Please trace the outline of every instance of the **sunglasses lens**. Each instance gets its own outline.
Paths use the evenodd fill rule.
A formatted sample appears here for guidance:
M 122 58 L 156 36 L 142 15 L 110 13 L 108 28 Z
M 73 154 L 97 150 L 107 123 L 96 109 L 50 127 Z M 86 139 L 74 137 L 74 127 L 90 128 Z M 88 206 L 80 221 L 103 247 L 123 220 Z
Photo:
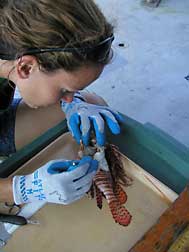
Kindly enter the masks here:
M 112 45 L 103 45 L 102 47 L 101 45 L 101 49 L 100 47 L 96 52 L 97 57 L 99 62 L 103 62 L 107 60 L 108 60 L 110 54 L 111 46 Z
M 89 53 L 89 58 L 92 58 L 97 60 L 98 62 L 103 63 L 107 62 L 111 57 L 111 50 L 112 52 L 111 46 L 114 39 L 114 37 L 112 36 L 95 47 L 93 51 Z

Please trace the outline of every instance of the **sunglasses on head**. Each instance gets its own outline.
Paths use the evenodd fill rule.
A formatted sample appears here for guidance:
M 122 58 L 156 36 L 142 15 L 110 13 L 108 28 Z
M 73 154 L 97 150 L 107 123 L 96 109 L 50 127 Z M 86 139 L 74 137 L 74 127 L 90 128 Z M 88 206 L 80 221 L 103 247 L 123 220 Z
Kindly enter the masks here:
M 111 46 L 114 39 L 114 35 L 111 35 L 111 36 L 105 39 L 95 46 L 91 47 L 83 47 L 79 48 L 75 47 L 71 48 L 72 47 L 62 48 L 33 48 L 29 49 L 20 55 L 17 55 L 16 58 L 19 58 L 25 55 L 34 55 L 43 53 L 48 52 L 59 52 L 76 53 L 82 55 L 87 55 L 89 59 L 91 58 L 95 58 L 98 62 L 102 62 L 106 60 L 107 59 L 109 55 L 111 50 Z M 14 60 L 15 58 L 13 55 L 4 53 L 0 53 L 0 59 L 7 60 Z

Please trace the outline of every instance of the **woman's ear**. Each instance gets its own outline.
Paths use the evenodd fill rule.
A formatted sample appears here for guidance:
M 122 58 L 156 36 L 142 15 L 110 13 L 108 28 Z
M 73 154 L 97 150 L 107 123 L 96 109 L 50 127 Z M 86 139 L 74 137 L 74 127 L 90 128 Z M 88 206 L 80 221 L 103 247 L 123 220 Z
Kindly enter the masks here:
M 38 64 L 36 59 L 35 57 L 31 55 L 32 56 L 28 55 L 24 55 L 26 56 L 23 56 L 17 60 L 17 63 L 16 68 L 18 76 L 22 79 L 26 79 L 29 78 L 29 77 Z

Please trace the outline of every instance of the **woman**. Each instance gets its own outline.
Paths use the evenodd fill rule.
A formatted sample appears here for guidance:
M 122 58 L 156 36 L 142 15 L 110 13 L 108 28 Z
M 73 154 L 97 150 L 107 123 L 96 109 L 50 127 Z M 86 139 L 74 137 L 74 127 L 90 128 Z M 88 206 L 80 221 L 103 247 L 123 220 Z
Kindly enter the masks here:
M 100 106 L 105 104 L 101 98 L 95 96 L 83 94 L 79 92 L 99 77 L 104 67 L 111 60 L 111 44 L 113 40 L 113 27 L 107 21 L 95 3 L 91 0 L 38 0 L 7 0 L 1 1 L 0 18 L 0 77 L 4 79 L 0 85 L 7 91 L 1 91 L 2 110 L 0 116 L 1 123 L 0 128 L 1 154 L 9 154 L 20 148 L 66 117 L 70 131 L 77 141 L 82 140 L 87 146 L 91 127 L 94 127 L 98 144 L 102 146 L 105 142 L 104 121 L 106 122 L 113 133 L 118 134 L 120 130 L 118 122 L 120 119 L 118 114 L 108 107 Z M 81 198 L 90 188 L 92 179 L 96 172 L 98 165 L 97 161 L 93 160 L 88 156 L 79 161 L 67 160 L 57 160 L 51 161 L 28 176 L 21 176 L 0 180 L 0 201 L 14 202 L 18 204 L 41 200 L 54 203 L 68 204 Z M 17 87 L 23 99 L 12 100 L 15 87 Z

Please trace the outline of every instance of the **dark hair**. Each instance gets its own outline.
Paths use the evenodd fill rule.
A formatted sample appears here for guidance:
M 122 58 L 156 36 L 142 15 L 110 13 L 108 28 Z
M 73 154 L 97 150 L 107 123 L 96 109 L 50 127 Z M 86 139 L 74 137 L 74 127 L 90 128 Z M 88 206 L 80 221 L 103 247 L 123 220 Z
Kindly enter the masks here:
M 112 36 L 113 32 L 113 26 L 109 23 L 93 0 L 5 0 L 0 2 L 0 53 L 7 52 L 11 59 L 15 59 L 25 54 L 29 49 L 52 48 L 94 48 L 101 42 L 107 38 Z M 86 64 L 98 64 L 100 56 L 95 54 L 103 54 L 103 47 L 101 50 L 81 53 L 78 49 L 71 52 L 49 52 L 34 54 L 42 70 L 49 72 L 63 68 L 68 71 L 72 71 Z M 107 56 L 101 63 L 107 64 L 111 58 Z

